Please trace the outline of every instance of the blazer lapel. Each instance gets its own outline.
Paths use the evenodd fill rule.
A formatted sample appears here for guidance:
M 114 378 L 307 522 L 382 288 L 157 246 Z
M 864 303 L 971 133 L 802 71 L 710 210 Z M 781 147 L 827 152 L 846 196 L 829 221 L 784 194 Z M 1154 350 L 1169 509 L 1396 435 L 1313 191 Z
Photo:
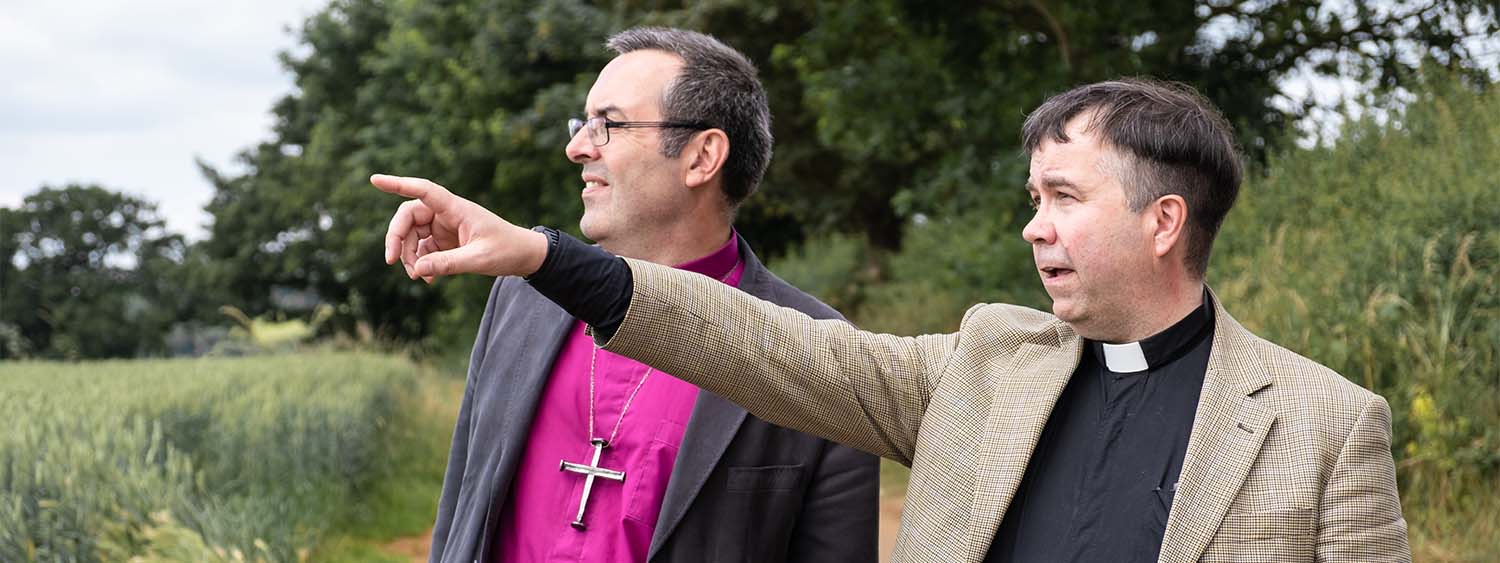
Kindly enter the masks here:
M 736 435 L 747 414 L 744 409 L 718 396 L 700 390 L 674 464 L 647 556 L 648 561 L 654 558 L 681 520 Z M 758 260 L 743 237 L 739 237 L 739 254 L 745 264 L 738 288 L 751 295 L 768 300 L 772 297 L 768 271 Z
M 996 383 L 977 459 L 973 464 L 976 476 L 964 561 L 979 561 L 984 558 L 998 531 L 1006 509 L 1015 495 L 1037 442 L 1057 401 L 1080 361 L 1083 341 L 1068 327 L 1060 323 L 1056 342 L 1024 343 L 1003 372 L 1011 375 Z
M 489 488 L 480 545 L 483 550 L 491 537 L 496 515 L 505 502 L 516 467 L 525 449 L 531 424 L 557 356 L 574 321 L 562 308 L 553 304 L 527 285 L 520 284 L 510 308 L 520 314 L 511 317 L 519 320 L 493 329 L 491 347 L 481 368 L 481 376 L 492 380 L 492 384 L 482 386 L 485 394 L 475 397 L 476 419 L 470 430 L 470 459 L 493 459 L 493 476 L 477 486 Z M 483 451 L 493 452 L 491 456 L 475 455 Z
M 1180 484 L 1170 511 L 1159 558 L 1162 563 L 1196 561 L 1207 547 L 1245 480 L 1276 417 L 1272 411 L 1249 396 L 1272 383 L 1269 373 L 1255 358 L 1252 346 L 1253 336 L 1229 315 L 1211 292 L 1217 321 L 1209 362 L 1179 480 Z

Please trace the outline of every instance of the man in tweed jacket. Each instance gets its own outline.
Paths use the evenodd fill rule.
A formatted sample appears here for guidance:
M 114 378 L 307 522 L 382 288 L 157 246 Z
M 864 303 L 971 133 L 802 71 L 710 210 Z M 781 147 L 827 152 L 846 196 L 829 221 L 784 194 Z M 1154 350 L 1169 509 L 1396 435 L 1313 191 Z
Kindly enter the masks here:
M 478 210 L 444 213 L 453 196 L 423 180 L 379 181 L 385 190 L 420 199 L 443 221 L 473 225 L 486 233 L 465 242 L 465 257 L 435 253 L 410 264 L 420 273 L 443 275 L 466 272 L 528 275 L 533 286 L 591 325 L 608 349 L 658 367 L 726 397 L 769 421 L 809 432 L 908 464 L 913 470 L 895 558 L 902 561 L 1010 561 L 1002 533 L 1022 484 L 1037 477 L 1029 469 L 1072 384 L 1086 378 L 1087 349 L 1137 347 L 1203 310 L 1212 311 L 1206 355 L 1168 515 L 1158 533 L 1157 561 L 1410 561 L 1390 447 L 1390 409 L 1384 400 L 1310 360 L 1250 334 L 1204 286 L 1204 274 L 1213 237 L 1236 196 L 1241 173 L 1227 124 L 1208 103 L 1188 88 L 1134 80 L 1088 85 L 1054 97 L 1028 118 L 1024 143 L 1032 158 L 1028 189 L 1037 212 L 1022 234 L 1032 244 L 1039 274 L 1053 301 L 1053 315 L 1009 305 L 977 305 L 967 312 L 957 333 L 906 338 L 863 332 L 836 322 L 820 321 L 651 264 L 614 258 L 553 231 L 526 231 Z M 1133 554 L 1096 552 L 1073 560 L 1141 560 Z M 387 261 L 394 263 L 393 245 L 406 231 L 393 227 L 387 242 Z M 1057 531 L 1032 529 L 1014 537 L 1031 540 Z M 1081 542 L 1078 537 L 1053 536 L 1056 543 Z

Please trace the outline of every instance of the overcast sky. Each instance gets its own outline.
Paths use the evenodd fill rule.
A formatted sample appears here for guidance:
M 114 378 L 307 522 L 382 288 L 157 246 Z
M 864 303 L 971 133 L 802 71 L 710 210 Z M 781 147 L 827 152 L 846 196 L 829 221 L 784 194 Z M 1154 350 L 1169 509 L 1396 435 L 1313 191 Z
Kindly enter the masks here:
M 295 45 L 287 27 L 297 27 L 328 0 L 217 0 L 209 2 L 181 0 L 81 0 L 69 2 L 6 2 L 0 13 L 0 70 L 5 78 L 0 90 L 0 170 L 6 172 L 0 186 L 0 206 L 14 206 L 43 185 L 60 186 L 68 182 L 95 182 L 114 190 L 124 191 L 158 203 L 172 230 L 200 239 L 209 216 L 202 211 L 213 191 L 194 166 L 194 156 L 231 171 L 234 153 L 270 136 L 270 108 L 276 99 L 292 91 L 290 75 L 280 68 L 275 53 Z

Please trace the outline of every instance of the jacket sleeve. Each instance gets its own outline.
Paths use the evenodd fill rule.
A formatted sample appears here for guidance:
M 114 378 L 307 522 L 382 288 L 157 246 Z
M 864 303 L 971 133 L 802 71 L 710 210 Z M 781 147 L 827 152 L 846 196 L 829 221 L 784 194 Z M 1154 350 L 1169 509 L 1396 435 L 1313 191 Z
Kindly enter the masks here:
M 495 320 L 503 314 L 498 308 L 500 294 L 504 291 L 504 286 L 509 278 L 498 278 L 495 283 L 489 296 L 472 351 L 466 378 L 465 389 L 453 432 L 451 447 L 434 524 L 429 554 L 429 563 L 438 563 L 442 560 L 455 514 L 456 505 L 462 491 L 463 479 L 466 469 L 471 427 L 472 405 L 474 391 L 486 354 L 492 326 Z
M 636 359 L 737 403 L 756 416 L 777 425 L 816 435 L 909 465 L 915 448 L 917 431 L 932 393 L 959 338 L 958 334 L 903 337 L 863 332 L 840 320 L 816 320 L 794 309 L 776 306 L 704 277 L 645 262 L 628 259 L 634 281 L 629 307 L 617 332 L 604 345 L 609 350 Z
M 879 486 L 879 460 L 872 455 L 832 443 L 826 443 L 825 450 L 811 483 L 789 545 L 788 561 L 810 563 L 832 561 L 876 561 L 878 552 Z
M 1390 448 L 1391 416 L 1388 403 L 1376 395 L 1364 407 L 1344 445 L 1324 490 L 1319 515 L 1317 560 L 1321 562 L 1411 562 L 1411 554 L 1397 490 L 1394 464 Z

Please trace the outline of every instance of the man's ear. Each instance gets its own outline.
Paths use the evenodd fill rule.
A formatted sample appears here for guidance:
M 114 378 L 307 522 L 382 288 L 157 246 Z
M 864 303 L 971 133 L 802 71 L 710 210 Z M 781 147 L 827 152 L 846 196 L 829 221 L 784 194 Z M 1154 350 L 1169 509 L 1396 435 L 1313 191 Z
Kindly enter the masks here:
M 1158 199 L 1146 210 L 1147 216 L 1146 226 L 1152 238 L 1153 255 L 1158 258 L 1164 257 L 1175 248 L 1182 248 L 1185 253 L 1185 240 L 1188 216 L 1188 207 L 1183 197 L 1176 194 L 1169 194 Z
M 730 149 L 728 137 L 722 130 L 716 128 L 700 132 L 684 147 L 686 167 L 685 185 L 691 189 L 708 184 L 717 178 L 727 158 Z

